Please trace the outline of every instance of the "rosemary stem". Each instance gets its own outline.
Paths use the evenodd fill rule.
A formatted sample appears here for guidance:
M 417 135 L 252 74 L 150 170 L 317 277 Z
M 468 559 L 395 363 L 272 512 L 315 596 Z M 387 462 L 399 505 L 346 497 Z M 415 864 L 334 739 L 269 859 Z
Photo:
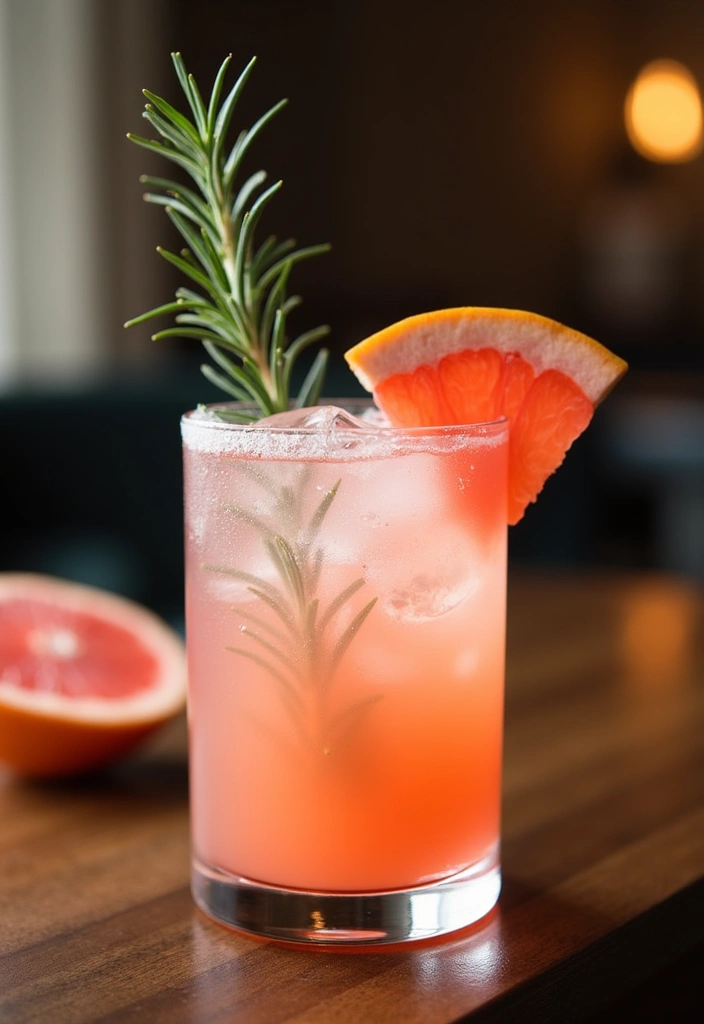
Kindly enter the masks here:
M 218 207 L 221 240 L 223 249 L 223 267 L 228 281 L 231 301 L 238 305 L 244 305 L 244 297 L 239 295 L 239 283 L 236 276 L 235 259 L 235 245 L 232 220 L 223 197 L 214 197 Z M 256 364 L 263 387 L 275 402 L 277 398 L 276 390 L 273 384 L 268 360 L 260 339 L 256 324 L 250 322 L 250 356 Z
M 250 63 L 226 99 L 220 102 L 221 88 L 230 57 L 222 63 L 207 108 L 179 53 L 171 56 L 191 114 L 184 114 L 150 91 L 144 115 L 159 137 L 154 140 L 131 134 L 131 141 L 173 162 L 193 179 L 195 190 L 165 178 L 149 178 L 153 190 L 144 199 L 163 206 L 187 245 L 178 255 L 159 248 L 161 255 L 201 288 L 202 293 L 180 288 L 178 304 L 162 305 L 128 322 L 132 325 L 168 312 L 176 313 L 176 327 L 158 337 L 184 336 L 204 340 L 209 355 L 220 365 L 217 371 L 207 364 L 201 368 L 208 379 L 232 396 L 256 403 L 260 417 L 288 409 L 291 365 L 305 347 L 328 331 L 321 327 L 289 340 L 286 331 L 286 317 L 301 299 L 286 294 L 288 276 L 294 264 L 326 250 L 327 246 L 309 246 L 297 250 L 292 239 L 280 243 L 273 235 L 258 247 L 253 240 L 261 212 L 279 189 L 281 182 L 265 187 L 266 174 L 261 170 L 239 184 L 243 154 L 285 103 L 277 103 L 248 130 L 242 132 L 228 153 L 226 139 L 235 104 L 251 67 Z M 324 350 L 305 377 L 297 399 L 298 406 L 315 404 L 320 393 L 326 366 Z M 226 362 L 213 356 L 212 341 L 227 345 L 229 350 Z M 242 417 L 258 418 L 255 412 Z

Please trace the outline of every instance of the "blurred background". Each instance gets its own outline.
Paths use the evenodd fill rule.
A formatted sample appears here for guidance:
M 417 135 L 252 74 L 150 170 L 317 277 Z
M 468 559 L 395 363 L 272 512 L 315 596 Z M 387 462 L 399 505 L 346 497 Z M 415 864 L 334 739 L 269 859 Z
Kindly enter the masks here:
M 123 321 L 171 298 L 180 281 L 154 250 L 180 246 L 162 210 L 141 202 L 140 173 L 164 174 L 171 168 L 126 140 L 126 131 L 152 135 L 141 116 L 144 87 L 183 105 L 168 53 L 178 48 L 206 93 L 225 54 L 233 53 L 233 76 L 255 53 L 259 58 L 232 127 L 248 126 L 283 95 L 291 101 L 261 139 L 250 166 L 285 181 L 263 227 L 304 244 L 331 241 L 333 254 L 297 268 L 292 283 L 306 298 L 294 327 L 331 323 L 333 358 L 328 395 L 358 394 L 340 356 L 349 345 L 401 316 L 452 305 L 493 305 L 534 310 L 592 334 L 631 362 L 631 370 L 511 537 L 513 563 L 659 568 L 704 581 L 704 179 L 700 92 L 704 85 L 704 5 L 698 0 L 495 0 L 490 4 L 445 0 L 424 4 L 398 0 L 227 2 L 184 0 L 0 0 L 0 568 L 51 572 L 120 590 L 180 622 L 182 583 L 179 414 L 218 397 L 201 375 L 198 343 L 150 341 L 153 324 L 124 331 Z

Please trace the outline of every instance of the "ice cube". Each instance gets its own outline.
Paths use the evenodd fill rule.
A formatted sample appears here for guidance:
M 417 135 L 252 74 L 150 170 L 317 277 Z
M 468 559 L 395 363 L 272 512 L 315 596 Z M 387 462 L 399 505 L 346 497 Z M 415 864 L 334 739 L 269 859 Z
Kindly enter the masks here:
M 425 531 L 421 539 L 417 527 L 412 530 L 402 527 L 395 528 L 393 538 L 382 548 L 377 548 L 367 562 L 364 575 L 371 588 L 379 595 L 380 606 L 388 616 L 399 621 L 422 622 L 443 616 L 480 591 L 485 570 L 475 543 L 461 527 L 455 524 L 443 523 Z
M 377 447 L 377 441 L 383 434 L 379 423 L 362 419 L 337 406 L 329 405 L 292 410 L 267 417 L 258 422 L 257 426 L 293 431 L 292 438 L 296 439 L 296 430 L 306 431 L 299 436 L 299 443 L 305 444 L 305 454 L 301 451 L 302 457 L 315 458 L 346 457 L 356 449 L 364 446 L 365 455 L 371 454 L 371 449 Z
M 380 430 L 377 435 L 366 433 L 360 437 L 373 439 L 364 448 L 365 459 L 352 460 L 339 475 L 340 482 L 335 499 L 327 514 L 321 535 L 326 551 L 326 558 L 333 562 L 365 565 L 378 554 L 385 561 L 385 550 L 394 551 L 393 558 L 400 558 L 402 565 L 406 560 L 404 553 L 398 551 L 396 538 L 403 536 L 411 546 L 421 543 L 427 534 L 432 534 L 436 521 L 448 518 L 446 469 L 442 461 L 420 454 L 396 451 L 383 443 Z M 377 457 L 375 437 L 379 438 L 380 450 Z M 328 470 L 328 480 L 334 481 Z
M 376 425 L 367 422 L 351 414 L 339 407 L 331 405 L 326 405 L 291 410 L 266 417 L 258 421 L 257 426 L 270 427 L 285 429 L 299 429 L 304 428 L 324 432 L 345 431 L 361 429 L 365 430 L 374 429 Z

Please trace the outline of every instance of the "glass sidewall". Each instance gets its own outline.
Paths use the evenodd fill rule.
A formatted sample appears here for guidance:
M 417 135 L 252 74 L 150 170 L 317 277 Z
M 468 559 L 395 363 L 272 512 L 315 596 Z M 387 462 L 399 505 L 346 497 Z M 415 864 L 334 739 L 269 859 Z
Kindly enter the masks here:
M 201 412 L 184 416 L 187 642 L 189 658 L 189 728 L 194 895 L 199 906 L 218 921 L 246 931 L 289 941 L 374 944 L 424 938 L 461 928 L 486 914 L 498 898 L 501 764 L 505 630 L 507 430 L 505 422 L 458 427 L 307 430 L 222 423 Z M 345 403 L 356 416 L 371 403 Z

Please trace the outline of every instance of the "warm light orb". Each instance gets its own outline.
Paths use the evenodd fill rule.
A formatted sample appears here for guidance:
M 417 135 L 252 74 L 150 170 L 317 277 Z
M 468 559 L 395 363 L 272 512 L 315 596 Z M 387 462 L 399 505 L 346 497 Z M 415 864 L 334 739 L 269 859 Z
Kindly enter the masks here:
M 696 156 L 702 150 L 702 105 L 696 81 L 686 67 L 673 60 L 656 60 L 642 68 L 629 90 L 625 103 L 625 122 L 630 141 L 636 150 L 648 159 L 659 162 L 683 162 Z

